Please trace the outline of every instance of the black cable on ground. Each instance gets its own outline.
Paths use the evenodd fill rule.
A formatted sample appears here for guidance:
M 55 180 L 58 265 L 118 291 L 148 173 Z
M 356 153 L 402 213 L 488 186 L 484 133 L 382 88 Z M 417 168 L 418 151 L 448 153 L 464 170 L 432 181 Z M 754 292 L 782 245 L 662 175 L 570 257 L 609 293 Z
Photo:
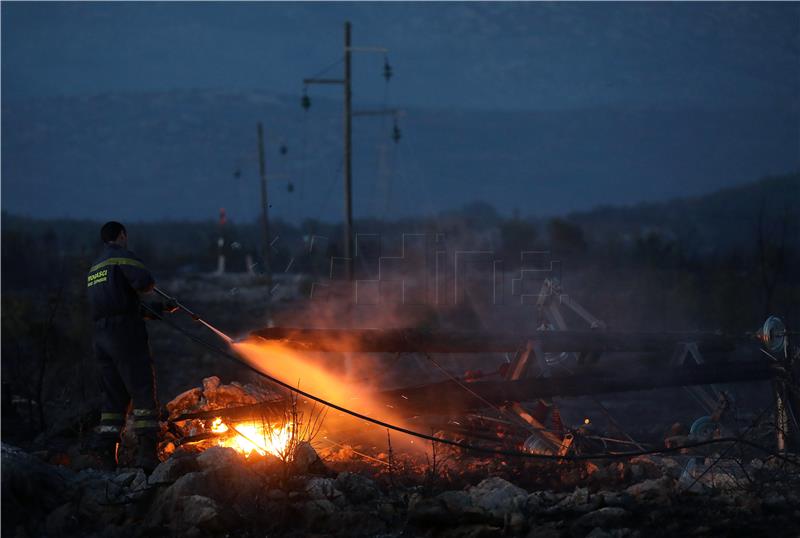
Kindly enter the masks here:
M 194 342 L 222 356 L 241 364 L 271 382 L 297 394 L 343 413 L 378 426 L 432 442 L 452 446 L 468 451 L 508 457 L 516 457 L 536 460 L 559 461 L 585 461 L 601 459 L 618 459 L 646 455 L 676 453 L 686 449 L 724 443 L 738 442 L 794 465 L 800 466 L 799 462 L 752 442 L 736 438 L 726 438 L 712 439 L 674 447 L 618 453 L 604 453 L 592 455 L 564 456 L 531 453 L 483 447 L 470 445 L 421 433 L 365 415 L 341 406 L 309 393 L 262 372 L 239 357 L 201 339 L 164 317 L 158 312 L 143 304 L 143 307 L 156 317 Z

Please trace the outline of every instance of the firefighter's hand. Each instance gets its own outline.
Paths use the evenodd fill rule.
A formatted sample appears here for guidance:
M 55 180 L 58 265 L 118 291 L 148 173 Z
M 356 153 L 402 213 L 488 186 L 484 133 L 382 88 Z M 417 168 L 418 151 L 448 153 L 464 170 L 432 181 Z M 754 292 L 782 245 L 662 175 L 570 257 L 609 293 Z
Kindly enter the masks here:
M 174 299 L 170 299 L 166 301 L 165 301 L 163 305 L 163 310 L 166 312 L 171 314 L 176 312 L 176 311 L 180 309 L 177 303 Z

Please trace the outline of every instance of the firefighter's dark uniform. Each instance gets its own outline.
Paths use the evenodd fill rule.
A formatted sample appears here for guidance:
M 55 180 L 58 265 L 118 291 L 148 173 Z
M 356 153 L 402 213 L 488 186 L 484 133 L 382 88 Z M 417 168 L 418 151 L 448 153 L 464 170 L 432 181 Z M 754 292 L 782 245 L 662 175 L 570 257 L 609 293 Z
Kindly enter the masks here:
M 116 244 L 107 243 L 104 252 L 91 268 L 87 277 L 88 295 L 94 320 L 95 354 L 100 366 L 103 403 L 100 424 L 96 431 L 94 449 L 100 451 L 109 451 L 113 455 L 123 427 L 129 407 L 132 407 L 133 429 L 138 439 L 137 463 L 141 466 L 150 466 L 154 463 L 157 438 L 159 429 L 154 370 L 138 292 L 149 292 L 154 286 L 153 277 L 141 260 L 128 250 Z

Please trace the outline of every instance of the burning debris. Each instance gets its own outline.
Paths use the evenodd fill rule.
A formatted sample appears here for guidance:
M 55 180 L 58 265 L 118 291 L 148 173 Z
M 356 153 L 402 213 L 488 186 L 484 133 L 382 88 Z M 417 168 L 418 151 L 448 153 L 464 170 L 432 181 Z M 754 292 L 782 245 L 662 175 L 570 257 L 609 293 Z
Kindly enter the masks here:
M 228 448 L 247 459 L 268 457 L 306 469 L 318 462 L 319 458 L 309 443 L 318 433 L 325 415 L 313 407 L 307 412 L 298 410 L 297 399 L 292 395 L 284 395 L 261 385 L 237 383 L 222 384 L 217 376 L 203 379 L 202 386 L 185 391 L 166 405 L 169 414 L 166 430 L 159 448 L 162 461 L 167 460 L 179 450 L 183 453 L 199 453 L 215 447 Z
M 269 454 L 284 460 L 289 459 L 295 436 L 296 425 L 290 416 L 282 412 L 287 400 L 283 395 L 266 388 L 252 384 L 243 385 L 237 382 L 222 385 L 218 377 L 214 376 L 203 379 L 202 388 L 192 388 L 179 395 L 166 405 L 170 418 L 160 448 L 162 460 L 172 454 L 179 446 L 191 451 L 201 451 L 214 446 L 228 447 L 247 457 L 254 453 L 263 456 Z
M 263 457 L 268 453 L 283 459 L 289 457 L 289 451 L 294 428 L 294 424 L 289 422 L 282 425 L 275 425 L 253 422 L 245 422 L 229 426 L 219 417 L 213 420 L 211 428 L 212 432 L 220 435 L 219 446 L 229 447 L 246 456 L 250 456 L 254 451 Z

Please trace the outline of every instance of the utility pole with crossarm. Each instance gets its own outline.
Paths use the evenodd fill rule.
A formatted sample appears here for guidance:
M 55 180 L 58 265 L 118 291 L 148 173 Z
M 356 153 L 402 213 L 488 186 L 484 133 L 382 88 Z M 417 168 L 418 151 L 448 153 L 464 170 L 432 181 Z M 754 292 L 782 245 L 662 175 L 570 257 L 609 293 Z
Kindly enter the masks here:
M 353 257 L 352 206 L 352 118 L 356 116 L 400 115 L 402 111 L 395 109 L 384 109 L 352 112 L 351 69 L 351 52 L 373 52 L 386 54 L 388 49 L 380 47 L 352 47 L 351 42 L 351 25 L 348 20 L 344 26 L 344 75 L 343 79 L 317 78 L 309 78 L 303 80 L 304 85 L 319 84 L 341 84 L 344 89 L 343 118 L 344 128 L 344 143 L 343 168 L 344 190 L 344 254 L 347 278 L 349 282 L 353 280 Z M 384 68 L 384 77 L 388 80 L 391 76 L 391 68 L 386 61 Z M 303 107 L 307 109 L 310 105 L 310 100 L 305 93 L 302 101 Z

